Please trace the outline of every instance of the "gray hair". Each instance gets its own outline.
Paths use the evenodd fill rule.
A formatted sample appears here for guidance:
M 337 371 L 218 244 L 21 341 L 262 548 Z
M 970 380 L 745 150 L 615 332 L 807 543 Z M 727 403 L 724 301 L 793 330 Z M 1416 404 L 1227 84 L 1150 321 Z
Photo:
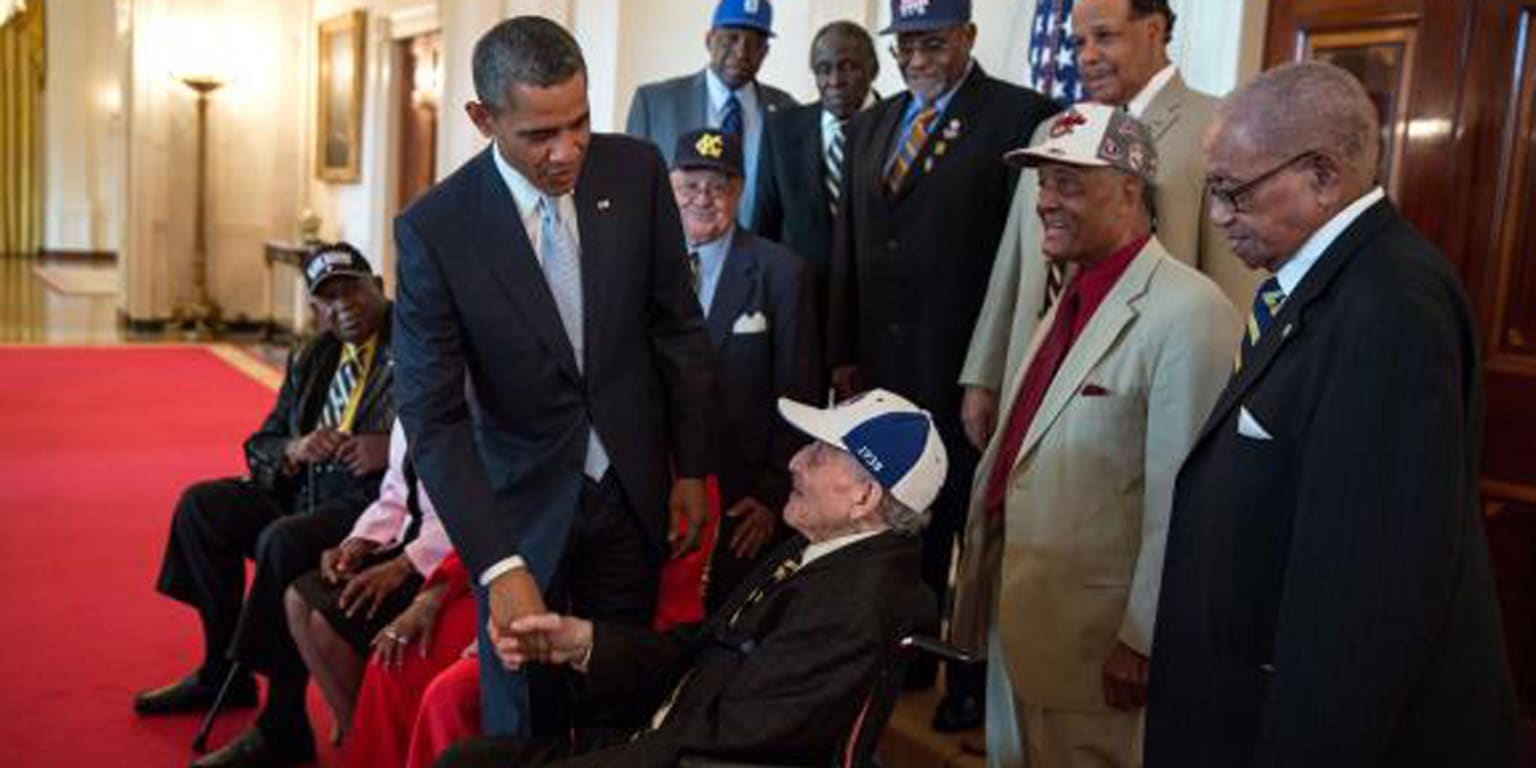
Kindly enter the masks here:
M 1222 122 L 1247 128 L 1255 143 L 1278 160 L 1314 150 L 1325 153 L 1338 162 L 1352 183 L 1367 187 L 1376 177 L 1380 152 L 1380 120 L 1376 107 L 1359 81 L 1350 72 L 1329 63 L 1310 61 L 1282 65 L 1264 72 L 1227 99 L 1218 109 Z
M 549 19 L 537 16 L 518 16 L 498 23 L 479 38 L 474 48 L 472 59 L 473 81 L 478 100 L 498 111 L 510 108 L 510 89 L 515 85 L 527 85 L 541 88 L 563 83 L 576 74 L 585 72 L 585 63 L 578 43 L 564 28 Z
M 882 519 L 893 532 L 902 535 L 916 535 L 926 527 L 930 520 L 930 513 L 926 511 L 916 511 L 899 501 L 890 491 L 882 486 L 883 490 L 877 511 Z

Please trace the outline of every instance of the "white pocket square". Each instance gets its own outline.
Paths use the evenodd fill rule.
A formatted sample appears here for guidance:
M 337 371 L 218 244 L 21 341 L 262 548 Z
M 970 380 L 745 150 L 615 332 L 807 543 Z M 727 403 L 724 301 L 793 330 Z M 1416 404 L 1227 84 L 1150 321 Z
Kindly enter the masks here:
M 1240 406 L 1237 428 L 1238 434 L 1244 437 L 1256 440 L 1265 441 L 1273 440 L 1272 436 L 1265 428 L 1249 411 L 1245 406 Z
M 753 334 L 767 332 L 769 325 L 766 316 L 760 312 L 753 312 L 749 314 L 741 314 L 734 322 L 732 328 L 732 334 Z

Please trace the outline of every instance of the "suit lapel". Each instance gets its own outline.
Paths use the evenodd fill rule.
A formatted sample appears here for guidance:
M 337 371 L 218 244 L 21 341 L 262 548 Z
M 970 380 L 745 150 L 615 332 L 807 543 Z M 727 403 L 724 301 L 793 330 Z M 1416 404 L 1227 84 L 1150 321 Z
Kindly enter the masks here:
M 806 111 L 808 116 L 798 125 L 794 126 L 794 137 L 792 145 L 805 148 L 799 154 L 802 162 L 801 171 L 806 185 L 801 188 L 813 190 L 812 194 L 820 204 L 817 208 L 818 214 L 827 209 L 828 199 L 825 184 L 825 155 L 821 134 L 822 114 L 820 109 Z M 845 154 L 847 147 L 847 138 L 845 125 L 844 144 Z M 791 190 L 792 195 L 799 190 Z
M 912 98 L 910 93 L 905 92 L 888 103 L 882 103 L 886 108 L 876 118 L 869 134 L 870 140 L 867 145 L 860 150 L 864 172 L 873 176 L 873 183 L 879 195 L 889 195 L 888 188 L 885 182 L 886 161 L 896 149 L 895 142 L 902 140 L 899 132 L 902 116 Z
M 1097 308 L 1079 338 L 1075 340 L 1051 383 L 1031 424 L 1015 461 L 1015 465 L 1032 451 L 1081 388 L 1086 377 L 1103 358 L 1124 330 L 1139 315 L 1134 304 L 1145 293 L 1158 265 L 1158 249 L 1151 246 L 1154 240 L 1144 247 Z
M 1148 126 L 1156 145 L 1162 146 L 1163 137 L 1180 122 L 1187 89 L 1180 75 L 1175 71 L 1173 76 L 1150 102 L 1140 120 Z
M 605 276 L 611 277 L 619 272 L 608 261 L 615 252 L 615 225 L 610 192 L 603 174 L 589 173 L 589 164 L 584 167 L 574 193 L 574 200 L 577 211 L 582 275 L 584 339 L 584 370 L 590 370 L 587 364 L 600 357 L 595 353 L 598 342 L 611 336 L 605 331 L 604 324 L 610 315 L 602 311 L 605 306 Z
M 690 96 L 684 100 L 683 109 L 680 115 L 683 124 L 675 126 L 677 135 L 709 125 L 710 111 L 710 101 L 707 80 L 707 69 L 701 71 L 694 76 L 690 89 Z M 665 150 L 670 153 L 673 148 L 669 147 Z
M 576 367 L 573 348 L 558 315 L 558 311 L 534 252 L 530 234 L 526 232 L 518 214 L 517 206 L 499 173 L 491 154 L 496 149 L 493 142 L 479 157 L 480 193 L 476 206 L 487 226 L 475 229 L 477 252 L 483 261 L 486 271 L 493 275 L 511 297 L 535 335 L 573 380 L 579 381 L 581 377 Z
M 980 103 L 978 91 L 981 82 L 986 76 L 979 63 L 975 63 L 955 92 L 943 113 L 936 116 L 927 136 L 894 198 L 898 200 L 905 197 L 920 184 L 929 171 L 929 165 L 933 158 L 934 147 L 942 137 L 948 125 L 954 124 L 961 129 L 962 135 L 966 127 L 974 127 L 977 113 L 984 105 Z M 901 141 L 903 137 L 897 136 L 895 141 Z M 906 109 L 906 102 L 903 102 L 902 109 Z
M 707 323 L 712 342 L 716 350 L 722 349 L 729 340 L 734 321 L 746 310 L 757 267 L 756 258 L 747 239 L 751 236 L 738 228 L 732 237 L 707 318 Z
M 1269 329 L 1245 360 L 1242 369 L 1230 378 L 1205 424 L 1195 446 L 1202 442 L 1225 421 L 1226 416 L 1263 377 L 1270 365 L 1288 344 L 1301 336 L 1310 306 L 1327 291 L 1351 259 L 1352 254 L 1374 238 L 1397 214 L 1389 201 L 1382 200 L 1369 208 L 1355 221 L 1325 250 L 1297 287 L 1294 295 L 1287 298 L 1271 322 Z

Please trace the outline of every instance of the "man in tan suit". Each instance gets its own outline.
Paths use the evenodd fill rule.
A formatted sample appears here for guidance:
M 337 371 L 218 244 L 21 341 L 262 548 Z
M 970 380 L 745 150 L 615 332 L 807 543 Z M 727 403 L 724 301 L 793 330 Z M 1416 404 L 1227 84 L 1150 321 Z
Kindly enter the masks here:
M 1147 671 L 1168 517 L 1177 470 L 1229 373 L 1240 330 L 1237 313 L 1212 281 L 1172 257 L 1152 231 L 1143 188 L 1156 177 L 1157 153 L 1149 128 L 1127 114 L 1106 105 L 1082 104 L 1051 120 L 1041 131 L 1042 140 L 1007 157 L 1038 170 L 1035 198 L 1043 256 L 1067 270 L 1062 296 L 1043 319 L 1022 365 L 1008 373 L 1004 422 L 984 451 L 973 487 L 955 617 L 955 636 L 989 643 L 988 750 L 992 765 L 1065 766 L 1138 766 Z
M 1166 0 L 1079 0 L 1071 14 L 1081 78 L 1091 101 L 1124 108 L 1151 128 L 1161 164 L 1153 187 L 1155 232 L 1171 255 L 1209 275 L 1237 307 L 1246 308 L 1262 275 L 1247 270 L 1231 253 L 1226 241 L 1205 214 L 1203 137 L 1219 101 L 1187 87 L 1165 52 L 1176 19 Z M 1051 273 L 1040 253 L 1040 229 L 1034 214 L 1037 178 L 1027 170 L 1019 178 L 1012 209 L 992 268 L 987 295 L 975 326 L 960 380 L 966 390 L 961 414 L 969 440 L 983 446 L 997 422 L 998 396 L 1006 372 L 1016 371 L 1047 305 Z

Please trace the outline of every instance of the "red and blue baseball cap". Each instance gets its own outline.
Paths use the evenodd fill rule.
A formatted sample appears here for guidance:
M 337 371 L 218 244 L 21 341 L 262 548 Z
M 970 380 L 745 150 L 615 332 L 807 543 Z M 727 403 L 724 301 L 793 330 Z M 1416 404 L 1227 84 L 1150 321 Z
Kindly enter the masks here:
M 927 32 L 962 25 L 970 22 L 972 17 L 972 0 L 890 0 L 890 24 L 880 31 L 882 35 L 912 32 Z
M 712 28 L 737 27 L 757 30 L 770 37 L 774 36 L 771 28 L 772 24 L 773 10 L 769 0 L 721 0 L 715 10 L 712 21 Z
M 947 454 L 930 414 L 902 396 L 883 389 L 875 389 L 826 409 L 816 408 L 785 398 L 778 400 L 779 412 L 791 425 L 813 438 L 845 450 L 898 501 L 914 511 L 926 511 L 938 494 L 947 473 Z

